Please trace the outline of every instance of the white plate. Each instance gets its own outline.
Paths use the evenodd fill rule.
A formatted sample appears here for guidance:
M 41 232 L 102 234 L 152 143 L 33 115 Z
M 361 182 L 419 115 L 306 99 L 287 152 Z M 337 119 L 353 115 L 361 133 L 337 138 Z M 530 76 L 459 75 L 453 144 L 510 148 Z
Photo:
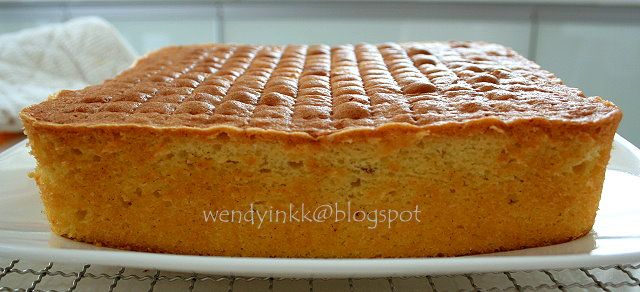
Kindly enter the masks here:
M 640 262 L 640 150 L 621 137 L 616 135 L 612 158 L 608 167 L 602 199 L 594 228 L 590 234 L 572 242 L 545 247 L 508 252 L 450 258 L 366 259 L 302 259 L 187 256 L 124 251 L 97 247 L 68 240 L 52 234 L 43 213 L 38 191 L 32 180 L 25 175 L 35 166 L 24 141 L 0 154 L 0 254 L 6 256 L 59 262 L 124 266 L 189 272 L 212 273 L 223 275 L 248 276 L 297 277 L 370 277 L 460 273 L 580 267 Z

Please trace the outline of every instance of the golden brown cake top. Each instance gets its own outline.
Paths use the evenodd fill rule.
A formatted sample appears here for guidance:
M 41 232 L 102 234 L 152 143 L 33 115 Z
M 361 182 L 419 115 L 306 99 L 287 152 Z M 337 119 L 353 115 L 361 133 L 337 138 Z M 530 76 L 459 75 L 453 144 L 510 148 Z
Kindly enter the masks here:
M 149 54 L 118 76 L 101 84 L 74 91 L 61 91 L 48 100 L 24 110 L 22 115 L 40 122 L 73 125 L 120 125 L 129 124 L 160 127 L 184 127 L 209 128 L 223 125 L 241 128 L 257 128 L 289 132 L 305 132 L 313 136 L 321 136 L 356 127 L 373 128 L 395 122 L 424 126 L 492 118 L 508 123 L 515 120 L 541 119 L 583 123 L 599 120 L 620 112 L 613 104 L 596 97 L 586 97 L 580 90 L 563 85 L 561 80 L 508 48 L 499 45 L 479 42 L 430 42 L 426 43 L 397 43 L 345 45 L 340 46 L 314 45 L 265 46 L 251 45 L 224 45 L 216 44 L 168 47 Z

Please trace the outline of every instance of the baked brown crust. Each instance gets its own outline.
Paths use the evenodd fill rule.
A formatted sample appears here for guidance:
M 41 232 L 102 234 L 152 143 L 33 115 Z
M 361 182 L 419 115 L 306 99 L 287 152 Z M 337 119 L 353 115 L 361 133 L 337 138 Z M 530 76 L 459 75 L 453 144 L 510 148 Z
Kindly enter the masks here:
M 133 67 L 111 80 L 80 90 L 59 92 L 43 103 L 29 107 L 22 112 L 23 119 L 32 119 L 42 123 L 91 127 L 98 126 L 131 125 L 159 127 L 266 131 L 272 134 L 292 134 L 313 139 L 330 135 L 338 135 L 396 125 L 429 128 L 443 124 L 496 119 L 504 123 L 538 119 L 559 123 L 586 124 L 621 115 L 620 110 L 613 104 L 598 97 L 586 97 L 580 90 L 563 85 L 560 79 L 506 47 L 482 42 L 431 42 L 427 43 L 388 43 L 377 45 L 364 44 L 329 47 L 325 45 L 254 46 L 250 45 L 201 45 L 168 47 L 152 53 L 138 61 Z
M 113 80 L 80 90 L 59 92 L 43 103 L 26 108 L 21 114 L 37 166 L 32 176 L 38 185 L 53 233 L 93 244 L 145 251 L 205 255 L 280 257 L 401 257 L 456 256 L 547 245 L 568 241 L 588 233 L 594 222 L 613 138 L 622 114 L 616 106 L 598 97 L 588 97 L 509 49 L 499 45 L 474 42 L 325 46 L 296 46 L 204 45 L 166 48 L 150 54 Z M 201 217 L 204 210 L 241 209 L 253 204 L 263 209 L 286 209 L 289 203 L 313 206 L 347 202 L 359 210 L 405 210 L 420 206 L 424 219 L 376 229 L 350 222 L 271 224 L 262 228 L 240 224 L 209 224 Z

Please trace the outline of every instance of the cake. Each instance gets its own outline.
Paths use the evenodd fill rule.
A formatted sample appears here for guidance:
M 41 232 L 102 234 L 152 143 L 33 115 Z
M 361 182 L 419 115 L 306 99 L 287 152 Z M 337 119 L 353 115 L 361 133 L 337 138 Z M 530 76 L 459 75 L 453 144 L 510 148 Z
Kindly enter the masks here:
M 325 45 L 298 45 L 276 46 L 210 44 L 166 47 L 145 56 L 117 77 L 84 89 L 60 91 L 42 103 L 25 108 L 20 114 L 37 167 L 31 175 L 39 187 L 46 215 L 55 234 L 95 245 L 141 251 L 194 255 L 322 258 L 423 257 L 470 255 L 550 245 L 574 240 L 590 232 L 595 219 L 613 139 L 622 114 L 615 105 L 599 97 L 589 97 L 505 46 L 481 42 L 417 42 L 329 46 Z

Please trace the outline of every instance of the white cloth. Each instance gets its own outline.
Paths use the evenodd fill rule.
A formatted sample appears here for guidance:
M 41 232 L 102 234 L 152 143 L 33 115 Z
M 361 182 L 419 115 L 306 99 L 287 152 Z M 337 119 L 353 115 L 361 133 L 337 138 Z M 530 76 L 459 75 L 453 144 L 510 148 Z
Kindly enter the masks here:
M 79 89 L 91 84 L 95 84 L 112 77 L 132 64 L 135 59 L 135 53 L 113 26 L 101 18 L 93 17 L 85 17 L 71 20 L 67 22 L 0 35 L 0 132 L 21 132 L 22 125 L 18 117 L 19 111 L 26 106 L 45 100 L 49 95 L 63 89 Z

